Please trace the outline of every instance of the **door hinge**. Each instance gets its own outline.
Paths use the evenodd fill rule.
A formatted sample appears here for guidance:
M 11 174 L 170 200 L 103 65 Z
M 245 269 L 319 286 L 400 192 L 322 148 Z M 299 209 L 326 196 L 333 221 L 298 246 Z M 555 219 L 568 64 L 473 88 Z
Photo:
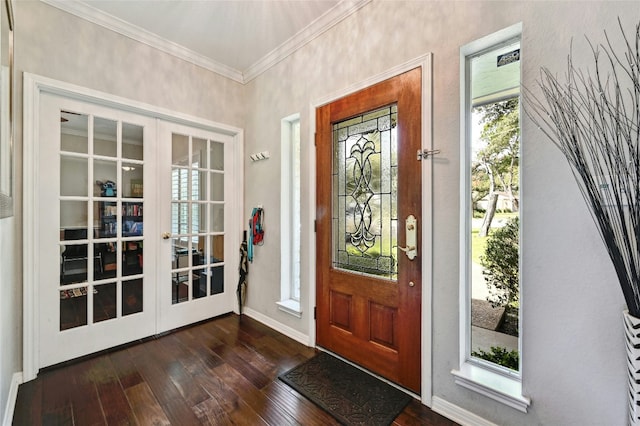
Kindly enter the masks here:
M 423 159 L 428 159 L 429 156 L 432 156 L 440 153 L 440 150 L 435 149 L 437 150 L 417 150 L 417 160 L 420 161 Z
M 317 307 L 314 307 L 314 320 L 317 319 Z
M 317 220 L 314 220 L 314 232 L 318 233 L 317 232 Z

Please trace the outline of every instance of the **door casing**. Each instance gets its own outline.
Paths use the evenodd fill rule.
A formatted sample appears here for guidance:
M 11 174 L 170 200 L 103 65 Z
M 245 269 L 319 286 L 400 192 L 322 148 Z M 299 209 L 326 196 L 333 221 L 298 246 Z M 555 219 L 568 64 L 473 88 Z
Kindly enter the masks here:
M 421 376 L 421 395 L 416 395 L 424 405 L 431 406 L 432 396 L 432 346 L 431 342 L 432 330 L 432 308 L 433 258 L 432 235 L 433 209 L 432 205 L 433 191 L 433 166 L 435 162 L 432 155 L 422 161 L 422 216 L 420 229 L 422 242 L 420 249 L 422 264 L 422 326 L 421 349 L 422 355 Z M 310 105 L 308 116 L 310 120 L 308 140 L 315 140 L 316 127 L 315 116 L 316 108 L 398 75 L 417 67 L 422 68 L 422 150 L 433 150 L 432 123 L 432 54 L 428 53 L 412 60 L 365 79 L 314 101 Z M 311 146 L 306 153 L 309 177 L 306 192 L 308 196 L 306 206 L 302 210 L 306 215 L 302 221 L 310 231 L 306 246 L 303 250 L 308 253 L 305 280 L 311 284 L 308 295 L 307 312 L 314 312 L 316 304 L 316 236 L 314 232 L 316 200 L 316 158 L 315 147 Z M 308 315 L 309 345 L 316 346 L 315 321 L 314 315 Z

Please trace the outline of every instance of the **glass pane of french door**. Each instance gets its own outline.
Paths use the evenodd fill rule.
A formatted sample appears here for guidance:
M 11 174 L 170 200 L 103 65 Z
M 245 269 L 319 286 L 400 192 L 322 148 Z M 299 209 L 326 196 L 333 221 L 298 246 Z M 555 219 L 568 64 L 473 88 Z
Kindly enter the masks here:
M 59 241 L 61 257 L 59 288 L 60 302 L 59 329 L 65 330 L 142 312 L 144 296 L 142 289 L 144 249 L 143 239 L 144 197 L 144 147 L 142 126 L 62 109 L 60 113 L 60 207 Z
M 224 193 L 225 177 L 223 144 L 212 139 L 176 133 L 172 133 L 171 140 L 171 291 L 171 304 L 179 304 L 224 293 Z

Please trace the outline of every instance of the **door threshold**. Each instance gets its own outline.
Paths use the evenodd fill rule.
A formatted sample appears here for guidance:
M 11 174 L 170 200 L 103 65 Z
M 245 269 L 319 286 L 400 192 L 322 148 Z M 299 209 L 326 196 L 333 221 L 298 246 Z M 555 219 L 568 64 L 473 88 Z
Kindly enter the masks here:
M 48 372 L 62 367 L 66 367 L 75 364 L 100 356 L 118 351 L 143 343 L 166 336 L 179 331 L 193 327 L 221 318 L 234 314 L 232 311 L 224 314 L 213 317 L 173 329 L 157 334 L 149 336 L 99 351 L 79 357 L 48 366 L 39 369 L 38 374 Z

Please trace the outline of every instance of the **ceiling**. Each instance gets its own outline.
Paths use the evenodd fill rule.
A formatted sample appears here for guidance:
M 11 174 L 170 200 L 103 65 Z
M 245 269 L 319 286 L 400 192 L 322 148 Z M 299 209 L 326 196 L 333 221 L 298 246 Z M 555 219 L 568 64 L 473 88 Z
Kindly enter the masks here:
M 249 81 L 360 8 L 370 0 L 47 0 L 40 0 L 51 5 L 226 76 L 242 83 Z

